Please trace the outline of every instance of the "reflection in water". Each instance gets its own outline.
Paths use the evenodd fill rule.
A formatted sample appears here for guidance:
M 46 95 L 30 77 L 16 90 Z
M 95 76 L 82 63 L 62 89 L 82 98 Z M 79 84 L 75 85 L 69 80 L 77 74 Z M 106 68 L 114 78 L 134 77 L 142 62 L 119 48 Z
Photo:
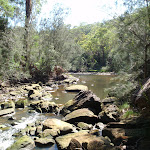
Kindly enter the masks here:
M 107 96 L 107 92 L 104 91 L 104 89 L 109 88 L 116 83 L 112 83 L 111 79 L 115 76 L 109 75 L 110 76 L 98 75 L 73 75 L 78 78 L 79 78 L 78 84 L 80 84 L 88 86 L 89 90 L 93 91 L 96 95 L 102 99 L 106 97 Z M 53 93 L 52 94 L 54 98 L 54 100 L 56 103 L 60 103 L 64 104 L 65 103 L 69 100 L 73 98 L 77 93 L 73 93 L 64 91 L 64 86 L 61 85 L 58 90 Z M 57 97 L 57 101 L 56 99 Z

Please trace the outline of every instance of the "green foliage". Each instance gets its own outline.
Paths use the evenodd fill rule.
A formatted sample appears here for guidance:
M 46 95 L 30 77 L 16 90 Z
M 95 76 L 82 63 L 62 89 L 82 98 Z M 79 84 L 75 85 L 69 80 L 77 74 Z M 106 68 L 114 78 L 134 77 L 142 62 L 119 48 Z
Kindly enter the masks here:
M 107 66 L 103 67 L 102 67 L 100 71 L 101 72 L 107 72 L 111 69 Z
M 139 82 L 135 81 L 134 76 L 136 75 L 125 73 L 126 72 L 121 72 L 123 73 L 119 73 L 121 74 L 116 77 L 112 79 L 114 80 L 112 81 L 116 80 L 114 81 L 118 83 L 117 84 L 108 89 L 107 90 L 109 94 L 109 96 L 113 96 L 119 98 L 121 104 L 126 101 L 128 102 L 131 98 L 132 94 L 131 96 L 131 92 L 137 88 L 138 83 Z
M 14 8 L 11 4 L 9 0 L 0 0 L 0 16 L 6 17 L 7 16 L 12 17 L 13 16 Z
M 125 119 L 130 118 L 134 116 L 138 116 L 138 114 L 132 110 L 129 110 L 125 112 L 122 117 L 123 118 Z
M 127 109 L 128 111 L 130 107 L 129 103 L 126 102 L 122 104 L 119 108 L 119 109 L 127 111 Z

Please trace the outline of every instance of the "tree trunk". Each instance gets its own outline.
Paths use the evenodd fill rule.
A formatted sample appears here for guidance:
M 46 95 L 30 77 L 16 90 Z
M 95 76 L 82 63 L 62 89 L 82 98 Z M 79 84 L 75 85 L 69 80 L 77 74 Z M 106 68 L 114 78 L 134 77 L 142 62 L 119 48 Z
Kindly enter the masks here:
M 148 53 L 147 55 L 148 51 L 148 47 L 150 47 L 150 43 L 145 46 L 144 57 L 144 78 L 147 78 L 148 74 L 148 67 L 146 66 L 148 66 L 147 62 L 148 64 Z
M 25 26 L 25 38 L 24 36 L 25 40 L 25 56 L 26 66 L 28 69 L 29 66 L 30 56 L 29 41 L 29 27 L 31 16 L 32 9 L 32 5 L 31 0 L 26 0 L 26 11 Z

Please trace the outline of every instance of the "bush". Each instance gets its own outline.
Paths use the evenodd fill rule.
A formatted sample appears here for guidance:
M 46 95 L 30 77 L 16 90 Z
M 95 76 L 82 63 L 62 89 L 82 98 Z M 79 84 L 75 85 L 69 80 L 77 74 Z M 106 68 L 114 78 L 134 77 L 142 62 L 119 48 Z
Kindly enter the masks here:
M 109 71 L 109 67 L 107 66 L 103 67 L 102 67 L 100 71 L 101 72 L 108 72 Z

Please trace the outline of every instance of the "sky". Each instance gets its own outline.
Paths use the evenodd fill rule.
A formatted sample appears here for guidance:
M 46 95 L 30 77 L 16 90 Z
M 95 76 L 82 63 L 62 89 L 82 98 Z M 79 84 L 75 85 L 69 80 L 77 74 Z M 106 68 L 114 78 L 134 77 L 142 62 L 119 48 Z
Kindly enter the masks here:
M 57 3 L 59 3 L 63 5 L 64 7 L 69 8 L 70 8 L 70 12 L 68 16 L 64 19 L 65 24 L 70 24 L 73 26 L 78 26 L 82 23 L 85 23 L 90 24 L 96 22 L 101 22 L 110 19 L 114 18 L 112 17 L 114 16 L 122 14 L 125 10 L 124 6 L 123 8 L 122 0 L 118 0 L 118 5 L 115 5 L 115 1 L 117 0 L 47 0 L 47 3 L 43 5 L 42 10 L 42 15 L 46 17 L 50 16 L 49 15 L 49 13 L 53 8 L 53 6 Z

